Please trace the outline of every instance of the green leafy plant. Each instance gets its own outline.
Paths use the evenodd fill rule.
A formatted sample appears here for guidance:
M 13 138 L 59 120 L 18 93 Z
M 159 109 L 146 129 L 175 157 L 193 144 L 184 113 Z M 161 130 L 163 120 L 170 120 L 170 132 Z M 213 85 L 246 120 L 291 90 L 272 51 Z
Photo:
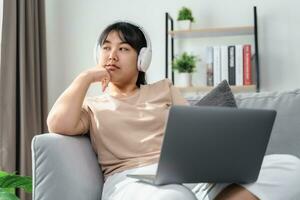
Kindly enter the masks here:
M 191 20 L 189 21 L 194 22 L 194 19 L 192 15 L 192 11 L 188 8 L 186 7 L 182 7 L 179 11 L 177 20 L 179 21 L 184 20 Z
M 179 56 L 180 57 L 175 58 L 172 64 L 173 71 L 174 70 L 176 70 L 180 73 L 191 73 L 195 72 L 196 67 L 196 63 L 198 60 L 196 56 L 187 54 L 185 51 L 184 53 Z
M 24 190 L 25 192 L 30 193 L 32 192 L 32 177 L 28 176 L 25 176 L 17 175 L 14 173 L 9 173 L 2 171 L 0 171 L 0 200 L 19 200 L 19 199 L 15 194 L 15 190 L 16 188 L 20 188 Z

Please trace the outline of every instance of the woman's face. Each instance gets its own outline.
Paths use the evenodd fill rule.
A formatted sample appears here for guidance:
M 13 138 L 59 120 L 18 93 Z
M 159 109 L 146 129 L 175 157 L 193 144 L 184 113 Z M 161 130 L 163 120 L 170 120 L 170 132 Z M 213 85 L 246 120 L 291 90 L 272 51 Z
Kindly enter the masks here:
M 136 83 L 138 75 L 137 64 L 137 54 L 136 50 L 127 43 L 122 41 L 119 36 L 118 32 L 113 31 L 108 34 L 106 39 L 103 43 L 101 47 L 99 59 L 100 65 L 107 69 L 110 73 L 111 77 L 111 82 L 118 85 L 121 84 L 121 85 L 131 83 Z

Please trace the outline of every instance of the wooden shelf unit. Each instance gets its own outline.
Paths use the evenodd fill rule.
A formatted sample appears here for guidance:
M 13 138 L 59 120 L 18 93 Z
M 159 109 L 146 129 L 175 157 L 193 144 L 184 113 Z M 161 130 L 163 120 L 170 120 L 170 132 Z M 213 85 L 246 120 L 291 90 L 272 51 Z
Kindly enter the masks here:
M 254 35 L 254 46 L 255 54 L 254 58 L 255 72 L 254 80 L 255 85 L 245 86 L 230 86 L 234 92 L 259 92 L 260 88 L 260 77 L 258 39 L 257 28 L 258 30 L 257 23 L 257 13 L 256 6 L 253 7 L 254 19 L 254 26 L 225 27 L 217 27 L 201 29 L 181 30 L 174 30 L 174 22 L 173 18 L 168 14 L 170 13 L 165 13 L 166 30 L 165 33 L 165 48 L 166 46 L 165 55 L 166 56 L 165 63 L 165 78 L 169 78 L 169 56 L 171 56 L 171 61 L 173 61 L 175 57 L 174 54 L 174 39 L 194 38 L 213 37 L 236 36 L 250 35 Z M 210 86 L 193 86 L 195 87 L 180 88 L 181 92 L 197 91 L 195 92 L 203 91 L 203 92 L 211 90 L 214 87 Z M 174 80 L 174 73 L 171 69 L 171 80 L 176 87 Z M 171 41 L 171 52 L 170 50 L 171 55 L 169 55 L 169 37 Z
M 183 30 L 179 30 L 169 31 L 168 34 L 172 36 L 174 38 L 189 38 L 198 37 L 196 38 L 203 37 L 217 37 L 230 36 L 249 35 L 253 35 L 254 33 L 254 26 L 244 26 L 240 27 L 231 27 L 213 28 L 199 29 Z

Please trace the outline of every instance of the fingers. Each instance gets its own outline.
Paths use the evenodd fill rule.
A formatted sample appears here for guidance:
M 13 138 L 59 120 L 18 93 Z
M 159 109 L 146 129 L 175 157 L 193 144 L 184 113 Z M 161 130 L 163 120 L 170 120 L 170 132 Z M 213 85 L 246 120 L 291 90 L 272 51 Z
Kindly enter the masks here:
M 101 81 L 102 92 L 104 92 L 106 88 L 105 86 L 105 82 L 103 81 Z
M 104 92 L 108 86 L 109 82 L 109 80 L 105 78 L 105 79 L 101 81 L 102 83 L 102 92 Z
M 107 72 L 107 76 L 101 81 L 102 83 L 102 92 L 104 92 L 108 86 L 108 85 L 110 81 L 110 74 L 108 70 Z
M 111 79 L 111 75 L 109 71 L 105 68 L 104 68 L 106 71 L 106 75 L 105 76 L 101 81 L 102 88 L 102 92 L 104 92 L 108 86 L 109 83 Z
M 111 77 L 110 71 L 105 68 L 107 72 L 109 81 L 110 81 Z
M 102 87 L 101 91 L 104 92 L 105 91 L 104 82 L 102 79 L 101 84 L 101 89 Z

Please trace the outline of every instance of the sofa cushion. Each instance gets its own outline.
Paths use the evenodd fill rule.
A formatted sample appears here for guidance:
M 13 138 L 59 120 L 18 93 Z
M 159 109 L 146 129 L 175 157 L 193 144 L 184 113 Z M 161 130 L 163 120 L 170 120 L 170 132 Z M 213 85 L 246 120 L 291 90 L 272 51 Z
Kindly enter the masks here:
M 193 105 L 202 106 L 218 106 L 233 107 L 237 107 L 236 100 L 235 102 L 234 96 L 227 81 L 225 80 L 221 82 L 221 83 L 202 98 L 201 99 L 194 102 L 193 101 Z
M 266 154 L 282 153 L 297 155 L 300 159 L 300 89 L 295 90 L 286 91 L 280 92 L 268 92 L 254 93 L 236 94 L 235 97 L 238 107 L 245 108 L 273 109 L 277 110 L 277 115 L 274 124 L 269 144 L 267 150 Z

